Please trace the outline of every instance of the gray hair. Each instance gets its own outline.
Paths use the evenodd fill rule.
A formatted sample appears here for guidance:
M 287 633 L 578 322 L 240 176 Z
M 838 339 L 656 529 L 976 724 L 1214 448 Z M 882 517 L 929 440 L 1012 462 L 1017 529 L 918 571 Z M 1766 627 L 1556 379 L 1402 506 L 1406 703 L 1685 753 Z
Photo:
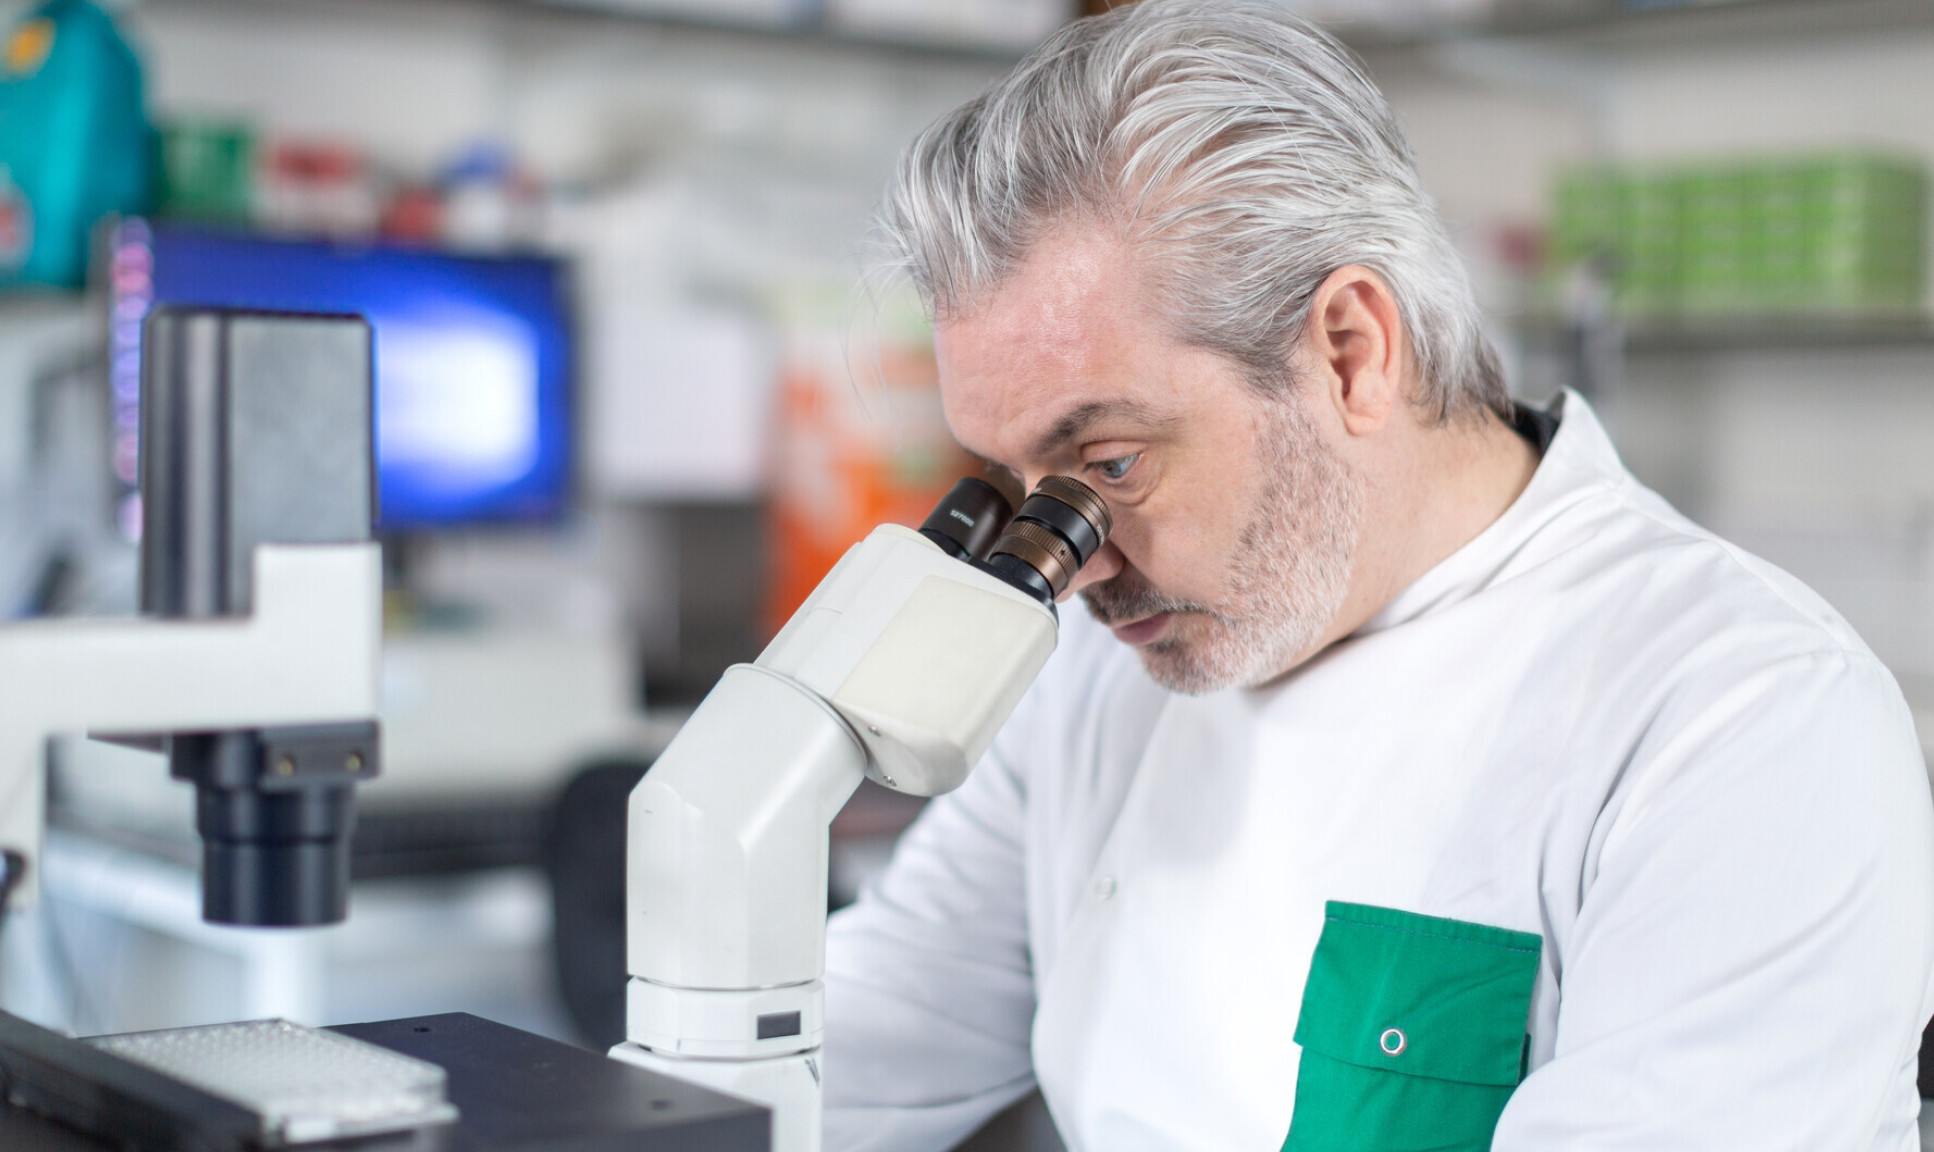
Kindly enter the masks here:
M 974 304 L 1013 273 L 1037 240 L 1058 225 L 1112 226 L 1147 250 L 1158 302 L 1181 338 L 1243 364 L 1258 387 L 1274 390 L 1289 384 L 1288 352 L 1305 328 L 1315 290 L 1338 268 L 1359 264 L 1379 274 L 1395 297 L 1422 387 L 1415 400 L 1440 421 L 1488 409 L 1508 415 L 1511 403 L 1465 269 L 1418 178 L 1413 155 L 1385 99 L 1343 47 L 1280 6 L 1244 0 L 1146 0 L 1065 26 L 993 87 L 928 128 L 904 154 L 878 219 L 893 265 L 906 273 L 940 320 Z

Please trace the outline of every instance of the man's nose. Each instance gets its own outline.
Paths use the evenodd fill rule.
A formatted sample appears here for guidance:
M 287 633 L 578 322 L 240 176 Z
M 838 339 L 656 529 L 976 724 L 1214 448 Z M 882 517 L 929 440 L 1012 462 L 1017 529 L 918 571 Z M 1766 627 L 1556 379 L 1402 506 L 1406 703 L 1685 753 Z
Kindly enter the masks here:
M 1125 565 L 1125 558 L 1113 542 L 1103 544 L 1077 573 L 1057 600 L 1064 601 L 1086 586 L 1108 580 L 1119 574 Z

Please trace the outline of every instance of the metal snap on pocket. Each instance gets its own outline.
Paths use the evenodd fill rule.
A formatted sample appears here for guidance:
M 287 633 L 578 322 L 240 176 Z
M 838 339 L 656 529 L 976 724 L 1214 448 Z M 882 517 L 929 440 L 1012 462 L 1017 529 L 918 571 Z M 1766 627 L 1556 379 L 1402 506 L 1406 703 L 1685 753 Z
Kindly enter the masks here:
M 1407 1039 L 1400 1029 L 1392 1027 L 1385 1030 L 1379 1038 L 1380 1049 L 1388 1056 L 1394 1057 L 1400 1055 L 1407 1048 Z

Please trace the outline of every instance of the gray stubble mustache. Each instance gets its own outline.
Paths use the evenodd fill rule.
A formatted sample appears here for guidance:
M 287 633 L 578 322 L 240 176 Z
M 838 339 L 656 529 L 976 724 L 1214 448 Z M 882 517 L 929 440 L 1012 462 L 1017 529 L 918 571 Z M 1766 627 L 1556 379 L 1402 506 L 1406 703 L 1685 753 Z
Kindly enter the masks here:
M 1124 574 L 1081 591 L 1080 595 L 1092 615 L 1100 622 L 1106 625 L 1141 619 L 1165 612 L 1208 611 L 1203 605 L 1160 595 L 1135 576 L 1132 584 L 1125 585 L 1121 582 L 1129 578 Z

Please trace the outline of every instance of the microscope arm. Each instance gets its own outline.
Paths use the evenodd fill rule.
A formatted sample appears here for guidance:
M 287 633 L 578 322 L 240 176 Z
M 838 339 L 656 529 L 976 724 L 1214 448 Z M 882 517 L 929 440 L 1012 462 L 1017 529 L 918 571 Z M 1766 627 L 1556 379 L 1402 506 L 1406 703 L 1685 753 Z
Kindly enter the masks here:
M 776 1152 L 811 1152 L 819 1143 L 819 1077 L 829 823 L 865 776 L 914 794 L 933 795 L 958 786 L 1054 649 L 1056 622 L 1051 607 L 902 527 L 884 526 L 850 551 L 754 664 L 730 669 L 631 796 L 629 834 L 627 1039 L 612 1055 L 772 1106 Z
M 19 853 L 29 865 L 28 884 L 14 895 L 16 904 L 31 900 L 44 820 L 43 755 L 48 736 L 83 731 L 118 733 L 213 730 L 353 721 L 376 716 L 380 635 L 381 565 L 376 543 L 332 545 L 260 545 L 253 554 L 255 606 L 248 616 L 189 621 L 140 618 L 29 621 L 0 628 L 0 849 Z

